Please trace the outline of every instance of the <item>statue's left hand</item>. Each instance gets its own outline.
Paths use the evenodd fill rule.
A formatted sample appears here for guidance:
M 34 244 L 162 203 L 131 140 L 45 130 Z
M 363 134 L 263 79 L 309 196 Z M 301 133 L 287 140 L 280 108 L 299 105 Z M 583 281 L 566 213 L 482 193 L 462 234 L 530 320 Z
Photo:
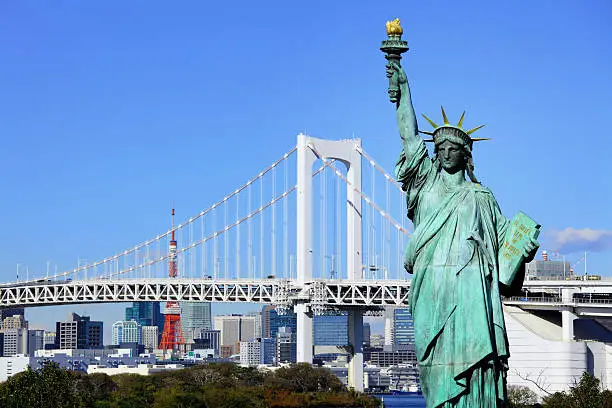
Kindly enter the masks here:
M 525 261 L 527 262 L 531 262 L 534 258 L 539 247 L 539 243 L 536 239 L 532 238 L 530 240 L 525 246 L 523 250 L 523 256 L 525 257 Z

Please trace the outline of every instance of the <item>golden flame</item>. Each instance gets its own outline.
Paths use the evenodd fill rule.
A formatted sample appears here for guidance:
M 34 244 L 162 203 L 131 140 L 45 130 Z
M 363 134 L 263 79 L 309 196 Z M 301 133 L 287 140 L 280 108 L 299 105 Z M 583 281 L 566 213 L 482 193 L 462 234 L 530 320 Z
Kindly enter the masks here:
M 386 29 L 387 35 L 391 36 L 392 35 L 397 35 L 401 36 L 403 34 L 403 30 L 400 24 L 400 22 L 399 18 L 394 19 L 396 20 L 386 22 Z

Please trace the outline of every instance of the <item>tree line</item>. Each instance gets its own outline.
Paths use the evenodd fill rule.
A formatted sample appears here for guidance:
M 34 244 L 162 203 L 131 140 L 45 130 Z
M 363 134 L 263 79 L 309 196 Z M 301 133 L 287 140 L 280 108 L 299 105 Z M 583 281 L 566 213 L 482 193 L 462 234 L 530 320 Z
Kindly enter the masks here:
M 536 394 L 527 387 L 521 386 L 509 386 L 508 390 L 509 408 L 612 408 L 612 391 L 602 389 L 599 379 L 584 371 L 579 381 L 577 381 L 565 392 L 556 392 L 544 397 L 542 404 L 538 403 L 538 398 Z
M 380 402 L 375 398 L 348 390 L 330 370 L 305 364 L 295 364 L 272 371 L 259 371 L 254 368 L 245 368 L 229 363 L 214 363 L 158 373 L 147 376 L 132 374 L 109 375 L 98 373 L 88 375 L 84 373 L 67 370 L 52 362 L 48 362 L 35 371 L 30 368 L 11 377 L 0 385 L 0 406 L 7 408 L 90 408 L 265 408 L 316 407 L 325 408 L 356 407 L 371 408 L 380 407 Z

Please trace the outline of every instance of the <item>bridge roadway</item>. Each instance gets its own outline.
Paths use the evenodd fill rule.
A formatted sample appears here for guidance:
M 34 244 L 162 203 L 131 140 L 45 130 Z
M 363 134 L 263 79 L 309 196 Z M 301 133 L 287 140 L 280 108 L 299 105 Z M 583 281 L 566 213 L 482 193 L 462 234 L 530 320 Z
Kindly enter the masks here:
M 410 281 L 367 281 L 313 280 L 299 287 L 296 281 L 283 279 L 239 280 L 186 279 L 176 278 L 153 278 L 151 279 L 121 279 L 117 280 L 93 279 L 84 281 L 40 282 L 16 283 L 0 285 L 0 307 L 61 305 L 61 304 L 153 301 L 248 302 L 291 306 L 297 303 L 306 303 L 312 306 L 326 307 L 376 309 L 385 306 L 406 306 Z
M 284 305 L 288 307 L 298 303 L 304 303 L 316 308 L 359 308 L 375 310 L 385 306 L 407 306 L 410 280 L 365 280 L 359 281 L 337 280 L 312 280 L 301 286 L 295 280 L 277 279 L 249 280 L 228 280 L 165 278 L 145 279 L 91 279 L 83 281 L 32 281 L 0 284 L 0 307 L 61 305 L 62 304 L 155 301 L 243 302 Z M 586 307 L 601 309 L 612 308 L 612 301 L 585 298 L 576 300 L 573 296 L 577 293 L 612 294 L 612 280 L 585 281 L 573 280 L 543 281 L 525 281 L 523 288 L 529 292 L 551 293 L 546 297 L 529 295 L 505 299 L 504 303 L 529 308 Z

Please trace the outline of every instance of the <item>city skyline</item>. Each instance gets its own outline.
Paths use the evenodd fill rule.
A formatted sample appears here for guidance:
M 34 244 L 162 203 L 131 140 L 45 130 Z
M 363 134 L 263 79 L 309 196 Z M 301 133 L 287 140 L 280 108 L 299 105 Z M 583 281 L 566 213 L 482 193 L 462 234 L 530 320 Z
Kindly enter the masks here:
M 216 201 L 293 146 L 299 131 L 332 138 L 361 137 L 367 149 L 390 172 L 399 149 L 393 115 L 385 96 L 384 60 L 377 49 L 384 38 L 384 20 L 401 17 L 411 49 L 404 58 L 418 112 L 436 112 L 443 103 L 454 117 L 467 108 L 467 120 L 488 123 L 484 130 L 495 140 L 474 149 L 475 173 L 488 175 L 482 182 L 493 189 L 505 215 L 524 209 L 543 225 L 542 249 L 563 250 L 574 263 L 589 249 L 589 270 L 610 277 L 612 219 L 605 175 L 611 171 L 605 156 L 612 142 L 586 126 L 611 115 L 607 97 L 612 88 L 608 73 L 611 6 L 603 2 L 589 7 L 575 3 L 492 5 L 409 5 L 398 1 L 378 4 L 350 3 L 294 9 L 253 10 L 246 2 L 235 11 L 216 4 L 209 9 L 195 3 L 174 9 L 170 16 L 162 3 L 148 3 L 149 15 L 136 30 L 130 18 L 141 15 L 140 7 L 127 5 L 122 13 L 96 5 L 57 8 L 5 5 L 0 32 L 4 38 L 17 39 L 0 45 L 0 73 L 7 81 L 1 107 L 0 131 L 5 137 L 2 188 L 9 199 L 0 204 L 0 219 L 9 232 L 0 239 L 9 254 L 0 261 L 2 281 L 14 280 L 17 266 L 44 273 L 47 266 L 66 271 L 80 262 L 99 260 L 168 229 L 170 201 L 175 200 L 182 221 Z M 26 313 L 34 325 L 63 317 L 71 310 L 108 323 L 126 304 L 108 304 L 29 309 Z M 168 146 L 178 151 L 177 172 L 167 171 Z M 243 124 L 235 120 L 235 100 L 243 101 Z M 438 15 L 437 30 L 432 30 L 429 22 L 412 16 Z M 239 305 L 215 305 L 223 314 L 245 309 Z M 278 32 L 291 32 L 282 49 L 278 51 Z M 534 157 L 524 158 L 519 151 L 529 145 Z M 239 47 L 242 51 L 228 55 L 227 47 Z M 469 61 L 464 66 L 444 61 Z M 278 69 L 279 53 L 285 69 Z M 246 35 L 251 46 L 243 50 Z

